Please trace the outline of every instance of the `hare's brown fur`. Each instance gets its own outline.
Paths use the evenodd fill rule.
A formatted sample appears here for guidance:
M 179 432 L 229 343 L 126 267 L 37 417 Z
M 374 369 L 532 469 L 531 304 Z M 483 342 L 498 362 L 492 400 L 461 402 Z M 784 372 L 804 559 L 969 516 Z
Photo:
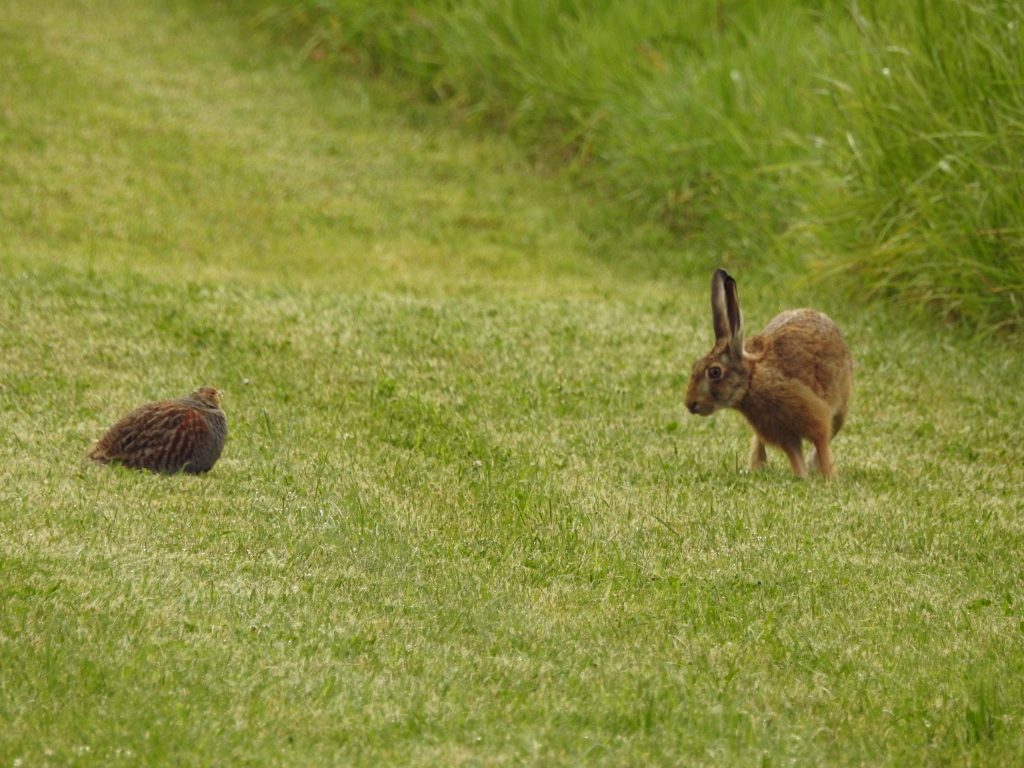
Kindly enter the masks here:
M 742 323 L 735 281 L 723 270 L 717 270 L 712 281 L 712 305 L 716 342 L 710 353 L 695 363 L 685 401 L 690 412 L 706 416 L 721 408 L 734 408 L 742 413 L 755 432 L 750 455 L 750 467 L 757 470 L 766 463 L 765 444 L 777 446 L 785 452 L 795 473 L 802 478 L 808 473 L 802 454 L 802 440 L 809 440 L 816 448 L 810 464 L 828 478 L 836 473 L 829 443 L 845 421 L 852 384 L 852 359 L 838 327 L 828 316 L 811 309 L 788 310 L 776 316 L 760 334 L 743 343 Z

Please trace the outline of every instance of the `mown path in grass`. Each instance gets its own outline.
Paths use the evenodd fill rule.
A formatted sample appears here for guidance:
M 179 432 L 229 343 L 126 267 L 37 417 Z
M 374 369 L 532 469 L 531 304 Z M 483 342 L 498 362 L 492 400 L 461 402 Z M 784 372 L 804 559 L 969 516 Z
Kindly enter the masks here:
M 739 417 L 687 418 L 680 401 L 690 362 L 709 345 L 708 263 L 655 232 L 625 233 L 601 201 L 527 165 L 508 144 L 447 126 L 444 113 L 406 102 L 386 87 L 321 68 L 203 3 L 11 1 L 0 7 L 0 739 L 0 764 L 715 764 L 1012 763 L 1024 750 L 1021 389 L 1024 367 L 1016 348 L 902 324 L 881 308 L 850 306 L 739 274 L 748 324 L 759 327 L 786 302 L 822 302 L 845 328 L 858 363 L 854 410 L 835 451 L 842 478 L 834 484 L 794 482 L 778 455 L 760 476 L 741 471 L 748 438 Z M 82 455 L 106 424 L 141 400 L 180 394 L 203 382 L 223 387 L 231 431 L 224 457 L 206 478 L 160 477 L 88 465 Z

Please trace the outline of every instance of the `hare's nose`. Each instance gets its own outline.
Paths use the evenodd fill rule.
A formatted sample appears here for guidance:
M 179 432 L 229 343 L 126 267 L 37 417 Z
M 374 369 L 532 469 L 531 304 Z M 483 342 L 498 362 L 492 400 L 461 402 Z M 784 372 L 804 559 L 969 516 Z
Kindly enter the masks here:
M 686 405 L 691 414 L 697 414 L 699 406 L 697 402 L 693 402 Z

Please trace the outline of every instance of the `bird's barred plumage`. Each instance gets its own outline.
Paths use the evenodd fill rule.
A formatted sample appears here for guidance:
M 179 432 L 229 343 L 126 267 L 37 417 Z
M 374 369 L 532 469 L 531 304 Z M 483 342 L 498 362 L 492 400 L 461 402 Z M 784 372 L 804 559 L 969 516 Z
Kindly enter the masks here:
M 89 458 L 102 463 L 115 462 L 131 468 L 146 469 L 160 473 L 202 473 L 210 470 L 221 454 L 227 435 L 226 417 L 220 407 L 220 391 L 204 386 L 184 398 L 149 403 L 139 407 L 115 423 L 97 442 L 89 452 Z

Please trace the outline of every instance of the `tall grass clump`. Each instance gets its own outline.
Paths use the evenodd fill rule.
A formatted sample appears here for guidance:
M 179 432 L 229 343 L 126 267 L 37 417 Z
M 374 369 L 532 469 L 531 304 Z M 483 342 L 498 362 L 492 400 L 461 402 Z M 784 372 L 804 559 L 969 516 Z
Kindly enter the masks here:
M 931 307 L 951 318 L 967 318 L 987 328 L 1024 326 L 1024 20 L 1024 5 L 998 1 L 893 3 L 874 0 L 855 16 L 859 44 L 850 47 L 849 60 L 836 65 L 837 123 L 845 132 L 846 158 L 837 227 L 823 227 L 823 239 L 832 243 L 835 265 L 852 273 L 873 292 L 897 295 L 908 301 Z M 819 208 L 820 222 L 832 222 Z
M 813 265 L 819 274 L 842 274 L 857 297 L 887 296 L 983 327 L 1024 327 L 1024 263 L 1021 252 L 1024 91 L 1024 7 L 999 0 L 942 0 L 935 2 L 784 0 L 772 4 L 651 0 L 636 3 L 566 0 L 391 0 L 370 4 L 352 0 L 238 1 L 259 7 L 259 17 L 302 29 L 308 53 L 406 80 L 466 115 L 508 130 L 540 155 L 570 162 L 583 178 L 622 205 L 624 225 L 661 225 L 710 257 L 772 272 Z

